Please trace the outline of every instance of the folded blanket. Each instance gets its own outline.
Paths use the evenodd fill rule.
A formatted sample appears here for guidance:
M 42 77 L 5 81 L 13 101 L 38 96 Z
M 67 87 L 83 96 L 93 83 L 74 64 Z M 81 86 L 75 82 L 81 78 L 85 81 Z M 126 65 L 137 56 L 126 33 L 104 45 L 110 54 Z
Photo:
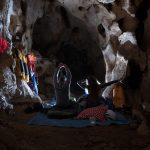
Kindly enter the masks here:
M 94 107 L 91 108 L 88 108 L 84 110 L 81 112 L 80 113 L 77 117 L 77 118 L 88 119 L 92 117 L 93 117 L 98 120 L 101 121 L 102 121 L 106 120 L 105 115 L 105 114 L 108 109 L 106 106 L 102 105 Z

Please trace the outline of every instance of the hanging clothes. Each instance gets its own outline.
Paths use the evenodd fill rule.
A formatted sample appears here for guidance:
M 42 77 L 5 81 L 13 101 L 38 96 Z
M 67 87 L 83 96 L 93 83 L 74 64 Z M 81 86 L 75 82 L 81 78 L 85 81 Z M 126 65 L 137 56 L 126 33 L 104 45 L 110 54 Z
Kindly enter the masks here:
M 35 55 L 33 54 L 28 54 L 27 56 L 26 54 L 28 69 L 29 67 L 30 80 L 29 85 L 33 91 L 34 91 L 37 96 L 38 94 L 38 88 L 37 84 L 36 69 L 36 65 L 37 59 Z
M 30 69 L 34 72 L 36 71 L 36 66 L 37 58 L 36 57 L 33 53 L 31 54 L 26 55 L 27 60 L 27 64 Z
M 21 77 L 21 79 L 27 81 L 25 82 L 29 82 L 29 72 L 27 64 L 27 59 L 24 54 L 21 50 L 15 49 L 14 52 L 14 54 L 13 54 L 16 61 L 16 73 L 19 74 L 17 75 Z
M 22 59 L 24 67 L 25 75 L 25 81 L 28 82 L 29 82 L 29 71 L 27 63 L 27 59 L 25 55 L 22 53 L 23 55 L 22 54 Z
M 21 77 L 21 79 L 24 79 L 25 77 L 24 65 L 23 64 L 21 51 L 17 49 L 14 49 L 14 54 L 13 55 L 16 62 L 16 71 L 17 75 Z

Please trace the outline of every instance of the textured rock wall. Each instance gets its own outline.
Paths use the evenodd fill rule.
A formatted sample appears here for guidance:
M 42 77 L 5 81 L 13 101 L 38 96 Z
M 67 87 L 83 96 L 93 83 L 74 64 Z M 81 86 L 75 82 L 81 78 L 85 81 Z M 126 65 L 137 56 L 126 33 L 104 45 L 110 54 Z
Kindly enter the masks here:
M 138 28 L 139 22 L 138 18 L 136 16 L 136 12 L 139 8 L 140 3 L 135 2 L 127 0 L 114 1 L 114 3 L 110 3 L 107 1 L 99 1 L 95 0 L 89 1 L 79 0 L 73 1 L 63 0 L 59 1 L 66 6 L 73 15 L 81 19 L 86 25 L 94 34 L 95 38 L 99 45 L 99 51 L 102 51 L 104 58 L 106 66 L 106 71 L 105 80 L 108 81 L 120 78 L 122 78 L 125 74 L 128 60 L 134 59 L 136 63 L 140 66 L 140 71 L 143 71 L 145 69 L 146 63 L 145 59 L 146 57 L 143 51 L 139 47 L 137 43 L 136 34 Z M 111 96 L 112 87 L 109 87 L 104 91 L 103 96 L 107 97 Z M 133 97 L 128 98 L 133 100 Z M 131 91 L 130 94 L 131 96 Z
M 149 79 L 149 47 L 148 40 L 149 36 L 148 32 L 149 26 L 149 16 L 148 5 L 146 5 L 144 0 L 76 0 L 57 0 L 59 1 L 51 0 L 2 0 L 0 3 L 0 28 L 8 39 L 16 45 L 20 42 L 27 53 L 32 49 L 39 51 L 42 56 L 50 61 L 49 70 L 53 70 L 58 62 L 65 62 L 70 68 L 73 75 L 72 86 L 72 91 L 74 92 L 80 89 L 76 86 L 76 81 L 85 77 L 89 74 L 93 74 L 102 82 L 121 78 L 126 75 L 126 69 L 128 61 L 134 60 L 134 65 L 140 67 L 140 72 L 143 72 L 143 81 L 138 89 L 140 90 L 148 87 L 149 83 L 144 81 Z M 52 87 L 52 82 L 48 83 L 47 81 L 52 78 L 52 74 L 47 73 L 45 65 L 40 65 L 48 62 L 44 62 L 39 61 L 38 70 L 43 71 L 40 77 L 41 85 L 41 87 Z M 133 91 L 129 83 L 128 89 L 126 89 L 128 97 L 132 102 L 135 96 L 131 93 L 135 93 L 136 97 L 140 100 L 142 96 L 147 100 L 145 97 L 135 90 Z M 103 95 L 106 97 L 111 97 L 112 86 L 104 91 Z M 48 93 L 46 97 L 52 97 Z M 145 11 L 147 14 L 146 19 L 144 13 Z M 45 95 L 41 90 L 41 94 Z M 57 60 L 54 63 L 53 60 Z M 129 70 L 128 73 L 130 75 Z

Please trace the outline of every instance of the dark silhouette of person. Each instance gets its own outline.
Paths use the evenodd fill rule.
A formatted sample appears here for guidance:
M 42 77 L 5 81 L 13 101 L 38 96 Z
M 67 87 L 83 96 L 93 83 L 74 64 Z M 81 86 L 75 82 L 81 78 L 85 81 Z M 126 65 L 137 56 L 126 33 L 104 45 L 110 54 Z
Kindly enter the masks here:
M 143 75 L 143 73 L 140 67 L 140 64 L 134 59 L 132 59 L 128 61 L 127 71 L 126 76 L 123 82 L 125 83 L 125 87 L 126 101 L 127 105 L 131 106 L 129 107 L 133 107 L 137 109 L 138 109 L 142 106 L 140 106 L 142 102 L 141 91 L 141 87 Z
M 88 76 L 85 82 L 86 82 L 88 83 L 83 83 L 83 84 L 80 82 L 78 82 L 78 84 L 81 88 L 86 89 L 87 89 L 88 93 L 88 94 L 82 97 L 82 96 L 79 98 L 77 102 L 79 103 L 79 111 L 80 111 L 86 108 L 95 107 L 101 104 L 102 104 L 101 97 L 99 95 L 101 90 L 105 87 L 115 83 L 119 82 L 119 80 L 116 80 L 101 84 L 98 81 L 94 76 Z
M 70 70 L 67 65 L 61 63 L 60 65 L 59 63 L 59 65 L 55 71 L 53 79 L 54 85 L 55 94 L 56 100 L 56 106 L 63 108 L 69 107 L 70 105 L 70 88 L 71 80 L 72 76 Z

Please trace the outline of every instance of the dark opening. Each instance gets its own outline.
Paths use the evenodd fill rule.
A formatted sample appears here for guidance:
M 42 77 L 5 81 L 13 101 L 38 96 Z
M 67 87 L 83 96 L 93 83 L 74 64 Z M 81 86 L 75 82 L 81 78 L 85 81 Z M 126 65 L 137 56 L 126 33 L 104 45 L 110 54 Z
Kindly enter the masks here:
M 97 28 L 99 33 L 105 38 L 106 37 L 106 33 L 104 28 L 102 24 L 99 24 Z
M 62 49 L 61 47 L 61 51 L 63 54 L 63 58 L 65 58 L 61 61 L 66 64 L 67 64 L 70 69 L 70 70 L 72 74 L 71 91 L 76 94 L 78 95 L 79 94 L 84 91 L 77 85 L 77 81 L 78 81 L 87 77 L 91 71 L 90 67 L 88 66 L 88 62 L 87 53 L 85 49 L 80 49 L 76 47 L 75 46 L 70 44 L 65 44 L 67 45 L 63 45 Z
M 108 4 L 104 4 L 104 5 L 108 11 L 112 11 L 112 6 L 114 6 L 110 3 Z
M 124 32 L 123 29 L 124 19 L 123 18 L 119 20 L 118 19 L 118 24 L 120 29 Z
M 77 8 L 81 11 L 85 10 L 84 9 L 84 7 L 80 6 Z

